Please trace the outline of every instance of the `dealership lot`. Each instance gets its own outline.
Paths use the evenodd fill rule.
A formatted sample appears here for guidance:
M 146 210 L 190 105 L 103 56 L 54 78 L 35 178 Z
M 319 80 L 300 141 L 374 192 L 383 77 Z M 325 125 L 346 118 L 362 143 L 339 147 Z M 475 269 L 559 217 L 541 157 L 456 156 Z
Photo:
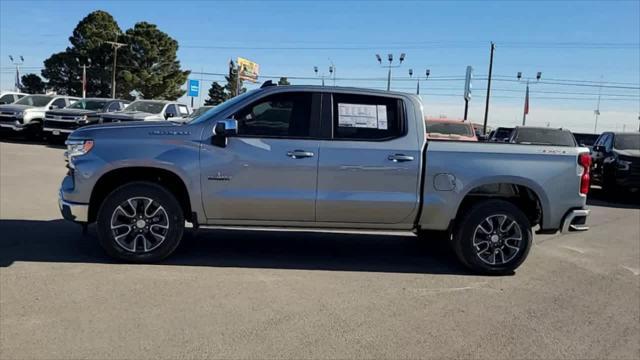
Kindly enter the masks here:
M 424 244 L 411 237 L 341 235 L 294 232 L 278 233 L 214 231 L 190 232 L 178 252 L 164 263 L 156 265 L 127 265 L 115 263 L 98 247 L 93 229 L 83 238 L 79 227 L 61 220 L 57 207 L 57 190 L 64 173 L 63 148 L 14 140 L 0 142 L 0 358 L 175 358 L 179 357 L 252 358 L 472 358 L 636 358 L 640 356 L 640 204 L 638 196 L 612 200 L 594 188 L 590 231 L 578 234 L 537 236 L 531 256 L 513 277 L 475 277 L 462 268 L 441 243 Z

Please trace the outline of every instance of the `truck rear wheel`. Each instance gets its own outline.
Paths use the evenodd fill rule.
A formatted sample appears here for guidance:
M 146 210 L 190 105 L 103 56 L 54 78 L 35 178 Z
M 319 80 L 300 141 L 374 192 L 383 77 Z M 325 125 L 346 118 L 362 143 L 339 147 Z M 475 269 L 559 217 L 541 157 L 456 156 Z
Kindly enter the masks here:
M 497 199 L 479 202 L 466 211 L 456 226 L 456 230 L 453 234 L 453 249 L 462 263 L 475 272 L 484 274 L 499 275 L 510 274 L 524 262 L 532 245 L 532 235 L 530 222 L 523 212 L 513 204 L 507 201 Z
M 178 246 L 182 237 L 184 229 L 184 217 L 182 209 L 175 197 L 163 187 L 149 182 L 134 182 L 121 186 L 108 195 L 101 205 L 97 215 L 97 229 L 99 241 L 101 245 L 109 255 L 122 260 L 131 262 L 146 263 L 158 261 L 170 255 Z

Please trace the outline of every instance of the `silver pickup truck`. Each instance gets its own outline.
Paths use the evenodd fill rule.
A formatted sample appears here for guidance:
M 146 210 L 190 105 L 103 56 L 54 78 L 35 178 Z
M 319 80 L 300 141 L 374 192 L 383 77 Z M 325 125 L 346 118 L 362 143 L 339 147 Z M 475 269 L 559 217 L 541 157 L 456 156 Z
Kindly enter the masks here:
M 110 255 L 131 262 L 154 262 L 169 256 L 180 243 L 186 220 L 196 227 L 257 229 L 293 229 L 318 231 L 411 232 L 422 238 L 437 232 L 445 232 L 461 262 L 477 273 L 502 274 L 513 272 L 525 259 L 532 245 L 532 229 L 545 233 L 587 230 L 586 194 L 589 187 L 589 156 L 587 148 L 426 140 L 423 106 L 417 95 L 350 88 L 302 86 L 267 86 L 231 99 L 187 123 L 164 121 L 93 125 L 74 131 L 67 142 L 68 175 L 62 182 L 58 201 L 64 218 L 85 225 L 96 221 L 99 242 Z

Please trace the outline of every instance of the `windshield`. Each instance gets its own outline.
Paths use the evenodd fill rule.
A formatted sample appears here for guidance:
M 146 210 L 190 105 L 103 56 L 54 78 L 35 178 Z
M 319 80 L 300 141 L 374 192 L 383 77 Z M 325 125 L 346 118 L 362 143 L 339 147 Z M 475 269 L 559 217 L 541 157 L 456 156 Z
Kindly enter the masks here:
M 104 100 L 79 100 L 73 104 L 68 107 L 70 109 L 76 109 L 97 110 L 102 110 L 108 101 Z
M 47 105 L 47 104 L 54 98 L 50 96 L 38 95 L 30 95 L 24 97 L 16 102 L 14 103 L 16 104 L 33 106 L 38 107 L 42 107 Z
M 426 123 L 427 133 L 431 133 L 448 134 L 464 136 L 473 136 L 474 134 L 471 127 L 467 123 L 463 123 L 437 122 L 427 121 Z
M 162 110 L 165 104 L 161 102 L 147 101 L 134 101 L 128 106 L 123 111 L 137 111 L 149 113 L 154 114 L 159 114 Z
M 213 106 L 202 106 L 194 111 L 190 116 L 189 114 L 189 118 L 196 118 L 205 113 L 209 110 L 213 108 Z
M 545 145 L 568 146 L 572 147 L 576 146 L 575 140 L 571 132 L 564 130 L 556 129 L 520 128 L 517 132 L 514 142 L 521 144 L 540 144 Z
M 616 134 L 615 139 L 614 148 L 621 150 L 640 150 L 640 133 L 635 134 Z
M 232 107 L 236 104 L 251 96 L 260 90 L 257 89 L 256 90 L 252 90 L 245 93 L 241 95 L 235 97 L 221 104 L 216 106 L 209 111 L 206 112 L 207 116 L 200 116 L 188 122 L 191 124 L 199 123 L 216 116 L 221 113 Z

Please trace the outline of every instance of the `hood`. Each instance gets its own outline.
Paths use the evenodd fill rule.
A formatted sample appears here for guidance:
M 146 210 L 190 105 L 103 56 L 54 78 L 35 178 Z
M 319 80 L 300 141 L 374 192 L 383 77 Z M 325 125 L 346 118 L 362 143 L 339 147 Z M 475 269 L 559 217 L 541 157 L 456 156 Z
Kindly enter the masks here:
M 137 111 L 122 111 L 118 112 L 113 112 L 104 115 L 110 118 L 116 119 L 127 120 L 143 120 L 148 117 L 155 117 L 160 118 L 163 116 L 160 114 L 154 114 L 145 112 Z
M 36 108 L 33 106 L 28 105 L 12 104 L 7 104 L 3 105 L 0 105 L 0 112 L 12 112 L 23 111 L 29 109 Z
M 615 149 L 615 152 L 619 154 L 620 155 L 630 157 L 639 157 L 640 159 L 640 149 L 629 149 L 627 150 Z
M 97 114 L 97 111 L 92 110 L 80 109 L 58 109 L 54 110 L 51 110 L 46 112 L 47 115 L 57 115 L 64 116 L 75 115 L 73 116 L 82 115 L 93 115 Z

